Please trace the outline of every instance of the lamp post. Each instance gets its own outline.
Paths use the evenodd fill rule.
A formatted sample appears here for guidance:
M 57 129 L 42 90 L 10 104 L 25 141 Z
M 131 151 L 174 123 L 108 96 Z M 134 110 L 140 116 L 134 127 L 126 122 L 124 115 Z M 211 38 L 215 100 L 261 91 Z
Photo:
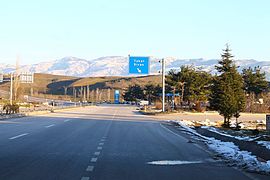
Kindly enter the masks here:
M 11 73 L 10 76 L 10 84 L 11 82 L 10 87 L 10 103 L 12 106 L 13 102 L 13 73 Z
M 162 62 L 162 112 L 165 112 L 165 60 L 163 57 Z

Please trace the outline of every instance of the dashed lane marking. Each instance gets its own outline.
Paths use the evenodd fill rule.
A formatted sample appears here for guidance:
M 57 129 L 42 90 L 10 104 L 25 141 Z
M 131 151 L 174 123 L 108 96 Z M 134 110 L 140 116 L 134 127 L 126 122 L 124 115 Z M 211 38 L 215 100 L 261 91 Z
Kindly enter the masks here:
M 99 143 L 100 146 L 103 146 L 105 144 L 103 143 Z
M 69 119 L 65 120 L 63 121 L 65 122 L 69 122 L 71 120 Z
M 88 166 L 86 170 L 87 171 L 93 171 L 94 167 L 95 166 Z
M 100 156 L 100 152 L 95 152 L 94 155 L 98 156 L 99 154 Z
M 98 150 L 102 150 L 102 147 L 97 147 Z
M 28 133 L 24 133 L 10 138 L 9 139 L 11 140 L 21 137 L 28 135 Z
M 55 124 L 52 124 L 44 127 L 49 128 L 55 126 Z
M 97 159 L 99 158 L 93 158 L 92 157 L 91 162 L 97 162 Z
M 91 178 L 87 177 L 82 177 L 81 180 L 89 180 Z

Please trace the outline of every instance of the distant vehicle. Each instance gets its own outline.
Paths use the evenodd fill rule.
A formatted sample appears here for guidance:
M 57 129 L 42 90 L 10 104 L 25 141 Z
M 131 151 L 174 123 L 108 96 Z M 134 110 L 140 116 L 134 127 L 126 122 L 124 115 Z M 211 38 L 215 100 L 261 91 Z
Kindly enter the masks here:
M 139 102 L 139 106 L 145 106 L 149 105 L 149 101 L 143 100 Z

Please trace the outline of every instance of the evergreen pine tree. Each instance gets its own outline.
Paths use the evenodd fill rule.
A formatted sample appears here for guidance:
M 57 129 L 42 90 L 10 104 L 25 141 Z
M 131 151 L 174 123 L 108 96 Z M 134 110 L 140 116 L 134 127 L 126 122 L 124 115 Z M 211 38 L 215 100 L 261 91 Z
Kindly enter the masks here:
M 248 69 L 243 69 L 242 75 L 244 80 L 244 84 L 245 86 L 244 88 L 248 97 L 250 112 L 253 112 L 254 108 L 254 102 L 258 99 L 259 95 L 268 90 L 268 82 L 267 82 L 265 73 L 262 73 L 260 67 L 255 67 L 253 70 L 250 66 Z
M 136 84 L 132 86 L 129 86 L 127 91 L 126 91 L 124 95 L 124 99 L 127 101 L 135 101 L 144 99 L 144 95 L 143 90 L 139 85 Z
M 224 127 L 230 127 L 230 119 L 233 117 L 239 117 L 239 113 L 242 111 L 245 106 L 245 96 L 243 88 L 243 81 L 242 76 L 238 73 L 237 68 L 233 60 L 233 56 L 230 51 L 228 44 L 222 55 L 221 54 L 222 59 L 218 63 L 220 64 L 216 68 L 220 75 L 214 77 L 212 88 L 212 93 L 210 97 L 210 104 L 212 108 L 218 111 L 220 115 L 224 116 Z
M 153 102 L 155 95 L 155 86 L 153 84 L 150 84 L 146 85 L 144 89 L 145 93 L 145 95 L 150 104 Z
M 166 82 L 170 85 L 176 88 L 176 91 L 180 93 L 182 96 L 182 92 L 184 92 L 183 95 L 184 95 L 183 99 L 186 101 L 194 103 L 199 103 L 207 100 L 210 92 L 209 87 L 212 78 L 210 74 L 206 72 L 198 70 L 191 66 L 181 66 L 179 72 L 175 71 L 176 70 L 171 70 L 168 74 Z
M 250 66 L 248 69 L 243 69 L 243 73 L 242 74 L 244 81 L 245 89 L 246 93 L 250 95 L 250 94 L 254 93 L 257 96 L 263 92 L 267 91 L 268 89 L 268 81 L 267 83 L 265 72 L 262 73 L 260 67 L 255 67 L 253 70 Z

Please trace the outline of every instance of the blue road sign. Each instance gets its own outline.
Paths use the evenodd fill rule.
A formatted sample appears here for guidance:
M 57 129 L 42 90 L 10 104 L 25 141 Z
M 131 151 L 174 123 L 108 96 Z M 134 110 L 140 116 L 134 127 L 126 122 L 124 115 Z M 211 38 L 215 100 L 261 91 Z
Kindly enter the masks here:
M 114 95 L 114 102 L 115 104 L 119 104 L 120 95 L 120 91 L 119 90 L 115 90 Z
M 149 62 L 149 57 L 141 57 L 129 56 L 129 73 L 132 74 L 149 74 L 149 66 L 150 60 Z

